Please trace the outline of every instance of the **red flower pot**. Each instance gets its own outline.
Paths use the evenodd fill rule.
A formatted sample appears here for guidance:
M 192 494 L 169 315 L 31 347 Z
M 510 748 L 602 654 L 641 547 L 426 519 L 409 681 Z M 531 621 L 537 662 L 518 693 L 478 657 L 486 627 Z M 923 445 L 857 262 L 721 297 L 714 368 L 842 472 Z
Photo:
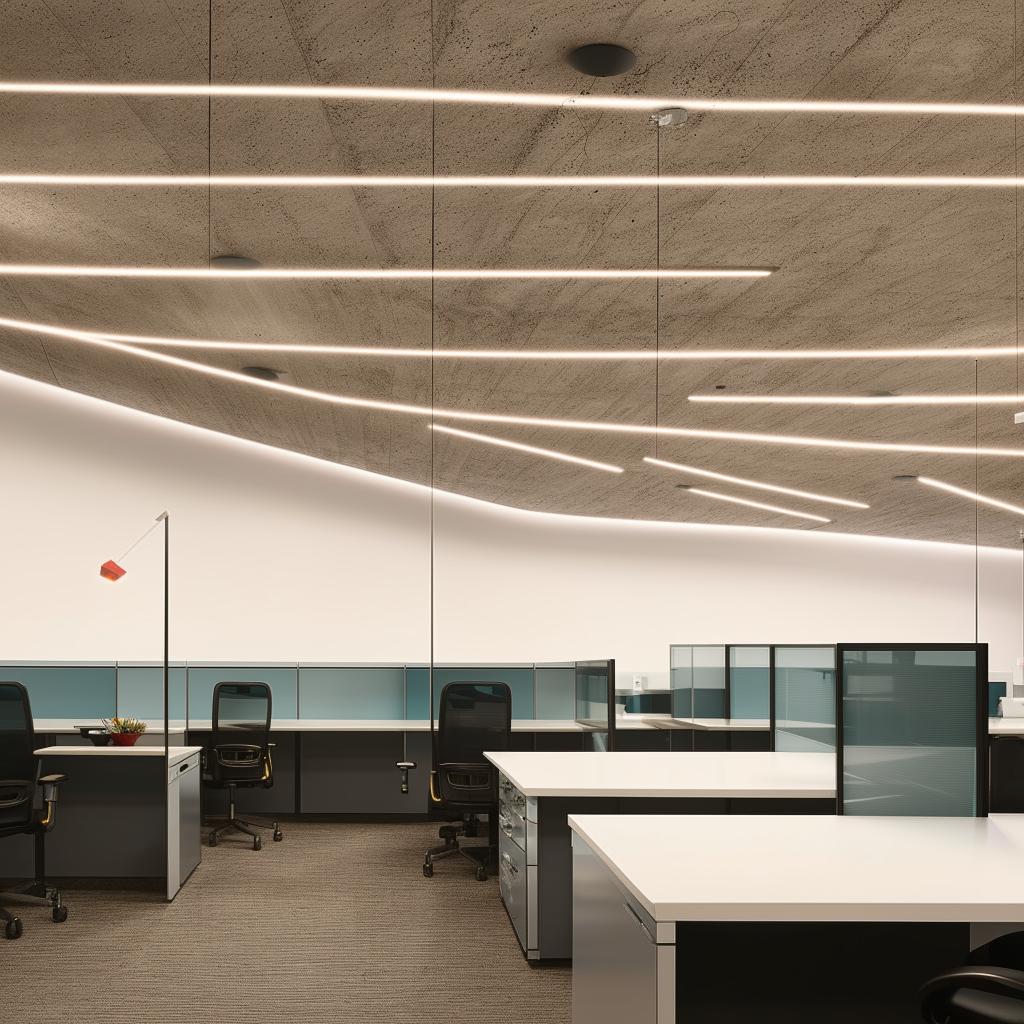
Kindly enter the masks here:
M 112 733 L 111 738 L 114 746 L 129 747 L 134 746 L 142 734 L 140 733 Z

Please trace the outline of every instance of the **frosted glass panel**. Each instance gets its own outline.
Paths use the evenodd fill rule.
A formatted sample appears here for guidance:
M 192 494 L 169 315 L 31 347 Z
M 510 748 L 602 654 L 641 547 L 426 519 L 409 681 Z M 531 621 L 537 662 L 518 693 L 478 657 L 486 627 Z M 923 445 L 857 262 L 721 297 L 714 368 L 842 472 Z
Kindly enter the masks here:
M 671 645 L 670 650 L 671 715 L 677 718 L 693 718 L 693 645 Z
M 728 718 L 726 702 L 726 646 L 693 646 L 693 718 Z
M 605 661 L 594 661 L 590 662 L 577 662 L 575 668 L 576 720 L 586 725 L 605 730 L 609 728 L 609 714 L 614 715 L 614 710 L 609 708 L 609 688 L 614 686 L 614 679 L 609 685 L 609 677 L 612 663 Z
M 566 665 L 539 665 L 535 666 L 536 680 L 536 718 L 550 720 L 573 720 L 575 716 L 575 667 L 571 664 Z
M 299 708 L 301 719 L 401 719 L 405 717 L 405 672 L 403 666 L 359 667 L 299 667 Z
M 775 750 L 795 752 L 833 752 L 836 746 L 835 677 L 835 649 L 831 647 L 790 647 L 776 646 L 775 651 Z
M 0 680 L 21 682 L 28 692 L 34 719 L 82 719 L 87 723 L 116 714 L 116 670 L 112 664 L 108 666 L 12 666 L 0 667 Z
M 734 718 L 767 720 L 770 715 L 770 648 L 766 646 L 735 646 L 729 648 L 729 683 L 730 705 L 728 716 Z
M 985 701 L 979 701 L 979 686 L 987 685 L 987 680 L 979 681 L 978 652 L 971 648 L 946 651 L 923 647 L 919 649 L 842 649 L 843 689 L 843 810 L 845 814 L 876 815 L 972 816 L 977 813 L 978 714 L 985 711 Z

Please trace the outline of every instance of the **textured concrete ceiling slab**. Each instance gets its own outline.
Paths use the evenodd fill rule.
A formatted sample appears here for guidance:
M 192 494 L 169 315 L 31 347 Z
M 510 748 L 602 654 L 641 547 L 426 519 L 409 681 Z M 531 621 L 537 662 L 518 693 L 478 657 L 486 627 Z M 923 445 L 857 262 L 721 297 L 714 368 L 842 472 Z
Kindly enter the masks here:
M 258 352 L 260 342 L 496 348 L 854 348 L 1012 344 L 1018 339 L 1018 196 L 1014 190 L 865 189 L 461 189 L 334 190 L 4 187 L 0 191 L 0 261 L 204 266 L 211 255 L 241 252 L 269 266 L 430 267 L 568 267 L 773 266 L 778 273 L 758 281 L 448 282 L 196 281 L 0 278 L 0 316 L 103 331 L 252 341 L 253 352 L 173 351 L 212 366 L 270 365 L 300 387 L 391 402 L 518 415 L 908 443 L 1024 448 L 1009 407 L 846 408 L 707 405 L 687 401 L 692 393 L 1014 393 L 1018 360 L 733 362 L 464 362 Z M 1009 102 L 1017 69 L 1013 2 L 754 0 L 599 4 L 436 0 L 402 0 L 212 0 L 178 0 L 6 0 L 0 77 L 11 80 L 207 82 L 236 82 L 366 84 L 572 93 Z M 813 114 L 695 114 L 681 127 L 656 131 L 643 113 L 309 100 L 0 96 L 1 172 L 96 173 L 655 174 L 816 174 L 1014 174 L 1020 167 L 1012 118 Z M 464 427 L 624 466 L 619 477 L 430 432 L 426 417 L 333 406 L 65 340 L 0 328 L 0 368 L 202 426 L 509 505 L 567 513 L 809 529 L 1016 545 L 1017 519 L 892 477 L 924 473 L 1010 501 L 1024 502 L 1022 462 L 990 457 L 862 452 L 515 426 Z M 704 499 L 678 487 L 684 478 L 641 462 L 653 454 L 723 472 L 870 503 L 870 510 L 839 509 L 775 495 L 774 503 L 835 518 L 826 526 Z M 588 41 L 619 41 L 637 51 L 637 69 L 623 78 L 593 82 L 563 61 L 569 47 Z M 770 495 L 718 485 L 736 496 L 774 501 Z

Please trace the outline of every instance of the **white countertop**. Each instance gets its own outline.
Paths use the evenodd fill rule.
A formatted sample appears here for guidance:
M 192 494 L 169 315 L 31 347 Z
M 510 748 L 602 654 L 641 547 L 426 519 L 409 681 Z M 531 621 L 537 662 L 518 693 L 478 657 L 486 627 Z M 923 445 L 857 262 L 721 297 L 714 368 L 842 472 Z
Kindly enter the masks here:
M 273 719 L 271 731 L 318 732 L 361 732 L 368 731 L 407 732 L 428 732 L 430 727 L 429 720 L 394 720 L 354 719 L 340 720 L 318 719 Z M 528 720 L 512 720 L 512 732 L 571 732 L 592 731 L 574 720 Z M 190 720 L 188 729 L 198 731 L 208 731 L 212 729 L 212 720 Z
M 49 746 L 35 750 L 36 756 L 133 757 L 163 757 L 166 751 L 163 746 L 149 746 L 137 745 L 130 747 L 109 746 L 99 747 L 91 745 L 57 746 Z M 201 753 L 203 747 L 195 746 L 170 746 L 167 750 L 170 767 L 195 754 Z
M 81 727 L 102 728 L 102 720 L 83 717 L 81 718 L 55 719 L 38 718 L 34 720 L 34 732 L 39 733 L 71 733 L 78 734 Z M 147 727 L 147 733 L 164 733 L 164 722 L 162 718 L 157 720 L 144 720 Z M 169 730 L 170 734 L 184 734 L 185 726 L 172 724 Z
M 667 727 L 686 728 L 697 730 L 761 731 L 768 731 L 771 726 L 770 719 L 746 719 L 732 718 L 728 719 L 712 718 L 672 718 Z
M 1024 717 L 991 717 L 988 721 L 988 729 L 990 735 L 1019 735 L 1024 736 Z
M 811 753 L 723 752 L 533 752 L 485 752 L 485 756 L 527 797 L 577 796 L 586 797 L 805 798 L 834 799 L 836 795 L 836 760 L 833 754 Z
M 819 921 L 1024 922 L 1024 815 L 1005 814 L 986 818 L 707 815 L 569 815 L 570 826 L 608 867 L 656 921 Z

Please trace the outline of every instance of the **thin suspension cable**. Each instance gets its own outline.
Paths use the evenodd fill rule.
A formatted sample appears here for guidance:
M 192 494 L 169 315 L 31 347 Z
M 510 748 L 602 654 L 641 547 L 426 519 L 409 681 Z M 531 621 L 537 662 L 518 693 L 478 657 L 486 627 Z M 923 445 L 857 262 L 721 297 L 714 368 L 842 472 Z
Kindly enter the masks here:
M 162 518 L 157 520 L 149 527 L 121 554 L 117 560 L 119 562 L 123 561 L 149 534 L 153 532 L 162 521 Z

